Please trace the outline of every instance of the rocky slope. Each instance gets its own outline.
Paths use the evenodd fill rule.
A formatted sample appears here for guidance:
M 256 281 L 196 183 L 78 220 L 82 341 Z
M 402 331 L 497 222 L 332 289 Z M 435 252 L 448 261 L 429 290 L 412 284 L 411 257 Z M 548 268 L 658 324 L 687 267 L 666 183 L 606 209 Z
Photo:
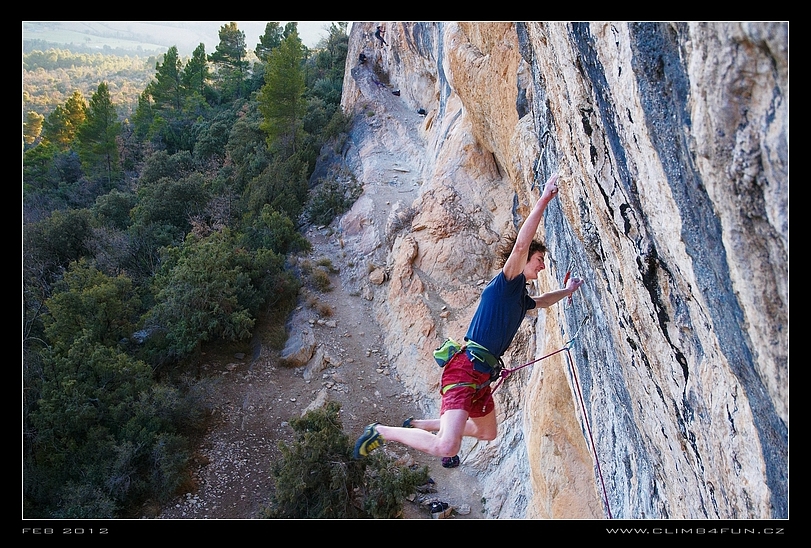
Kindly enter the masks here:
M 501 434 L 491 443 L 466 442 L 463 451 L 482 482 L 489 517 L 566 518 L 780 518 L 788 517 L 788 23 L 415 23 L 377 22 L 352 25 L 342 107 L 355 117 L 350 142 L 332 161 L 364 184 L 365 193 L 337 226 L 344 250 L 352 259 L 345 283 L 371 301 L 391 364 L 426 416 L 437 414 L 439 371 L 429 354 L 446 337 L 462 338 L 484 282 L 494 274 L 492 259 L 500 237 L 515 229 L 538 198 L 539 188 L 554 171 L 562 173 L 560 196 L 548 207 L 539 234 L 549 246 L 547 269 L 534 289 L 542 292 L 561 285 L 568 269 L 587 280 L 571 303 L 562 302 L 527 319 L 505 360 L 511 368 L 564 348 L 568 349 L 518 371 L 496 393 Z M 386 46 L 373 37 L 376 25 L 385 27 Z

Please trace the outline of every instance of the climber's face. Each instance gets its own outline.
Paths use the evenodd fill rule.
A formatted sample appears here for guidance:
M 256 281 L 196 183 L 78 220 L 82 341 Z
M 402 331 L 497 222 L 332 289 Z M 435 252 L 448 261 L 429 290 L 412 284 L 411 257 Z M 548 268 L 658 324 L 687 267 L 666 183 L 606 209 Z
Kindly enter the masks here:
M 523 271 L 526 279 L 530 280 L 537 279 L 539 272 L 545 269 L 544 254 L 540 252 L 535 252 L 529 259 Z

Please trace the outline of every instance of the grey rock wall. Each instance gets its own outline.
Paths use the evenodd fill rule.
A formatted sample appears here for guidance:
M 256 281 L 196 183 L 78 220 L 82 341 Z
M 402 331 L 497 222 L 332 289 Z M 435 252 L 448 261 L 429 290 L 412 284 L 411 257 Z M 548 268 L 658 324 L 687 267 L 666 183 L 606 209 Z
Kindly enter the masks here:
M 437 414 L 439 372 L 429 354 L 447 336 L 462 338 L 484 282 L 495 274 L 493 257 L 501 237 L 515 229 L 539 196 L 539 187 L 556 170 L 562 174 L 560 195 L 548 208 L 539 234 L 548 245 L 547 271 L 534 289 L 542 292 L 560 286 L 569 268 L 588 281 L 574 299 L 528 317 L 504 362 L 513 367 L 564 349 L 515 373 L 496 392 L 501 431 L 495 442 L 464 444 L 465 463 L 483 478 L 487 512 L 493 517 L 567 518 L 783 518 L 788 516 L 788 25 L 784 23 L 422 23 L 377 22 L 352 25 L 342 107 L 355 118 L 350 142 L 339 159 L 364 185 L 364 197 L 337 225 L 348 252 L 357 255 L 358 269 L 346 280 L 374 302 L 392 364 L 429 415 Z M 385 25 L 387 47 L 372 37 L 377 24 Z M 369 264 L 385 270 L 385 277 L 369 282 Z

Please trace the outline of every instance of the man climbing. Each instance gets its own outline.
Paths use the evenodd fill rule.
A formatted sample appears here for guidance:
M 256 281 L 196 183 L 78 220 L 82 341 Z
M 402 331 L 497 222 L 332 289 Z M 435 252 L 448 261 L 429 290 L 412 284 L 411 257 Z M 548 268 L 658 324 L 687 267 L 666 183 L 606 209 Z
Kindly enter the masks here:
M 377 26 L 376 31 L 374 34 L 376 38 L 380 40 L 381 41 L 383 45 L 388 45 L 385 41 L 383 37 L 385 33 L 385 31 L 381 26 Z
M 355 444 L 354 457 L 359 459 L 386 442 L 396 441 L 432 455 L 443 457 L 443 467 L 454 467 L 459 465 L 458 454 L 464 435 L 491 442 L 497 435 L 497 425 L 494 402 L 489 384 L 492 368 L 511 344 L 527 311 L 537 307 L 546 308 L 571 295 L 583 284 L 583 280 L 575 277 L 569 279 L 564 287 L 532 298 L 527 291 L 528 280 L 537 279 L 539 272 L 544 269 L 545 246 L 534 238 L 545 208 L 558 193 L 558 175 L 554 174 L 547 182 L 540 198 L 521 227 L 512 245 L 505 248 L 501 255 L 502 269 L 485 288 L 466 335 L 463 350 L 456 353 L 444 367 L 440 386 L 441 406 L 439 419 L 408 419 L 401 427 L 387 426 L 376 423 L 368 425 Z

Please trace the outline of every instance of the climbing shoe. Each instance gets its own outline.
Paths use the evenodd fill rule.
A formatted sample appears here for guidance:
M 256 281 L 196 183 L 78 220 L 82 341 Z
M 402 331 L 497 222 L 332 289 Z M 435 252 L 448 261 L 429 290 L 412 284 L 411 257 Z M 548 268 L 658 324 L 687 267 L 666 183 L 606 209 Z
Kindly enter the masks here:
M 384 441 L 381 435 L 377 431 L 376 426 L 380 423 L 373 423 L 366 427 L 363 434 L 358 439 L 354 447 L 354 458 L 359 459 L 368 455 L 369 452 L 383 445 Z
M 413 428 L 412 424 L 411 424 L 415 417 L 411 416 L 404 421 L 402 427 L 405 428 Z
M 454 468 L 460 466 L 460 460 L 458 456 L 459 455 L 455 455 L 451 457 L 442 457 L 442 466 L 445 468 Z
M 439 501 L 434 501 L 436 502 L 432 502 L 430 507 L 432 519 L 444 519 L 452 514 L 453 510 L 448 503 L 443 502 Z

